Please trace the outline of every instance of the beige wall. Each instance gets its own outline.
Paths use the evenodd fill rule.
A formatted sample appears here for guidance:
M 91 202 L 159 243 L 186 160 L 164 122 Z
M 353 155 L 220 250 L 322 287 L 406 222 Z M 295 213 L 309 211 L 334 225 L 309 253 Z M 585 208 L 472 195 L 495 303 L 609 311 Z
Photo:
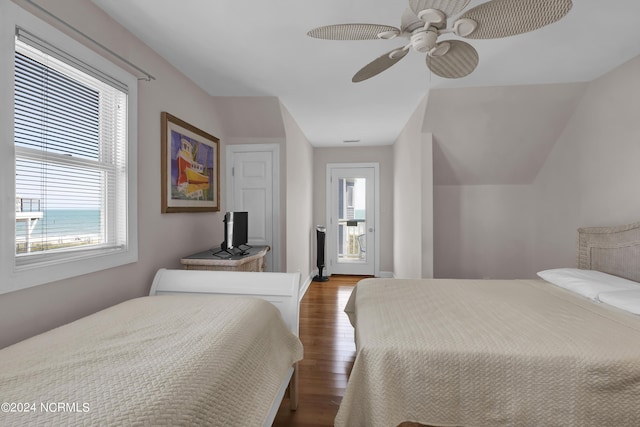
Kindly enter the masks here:
M 434 214 L 435 277 L 441 278 L 486 279 L 509 279 L 533 277 L 533 229 L 534 191 L 531 185 L 469 185 L 465 186 L 449 185 L 439 185 L 434 188 L 435 209 Z
M 580 97 L 533 182 L 526 185 L 436 185 L 435 190 L 435 277 L 484 278 L 533 278 L 538 270 L 576 265 L 576 228 L 584 226 L 606 226 L 640 221 L 640 199 L 637 195 L 640 182 L 640 119 L 640 56 L 586 85 L 585 94 Z
M 286 136 L 285 175 L 280 177 L 286 181 L 286 215 L 284 219 L 286 226 L 286 263 L 285 267 L 287 272 L 300 272 L 303 281 L 307 279 L 312 269 L 312 245 L 314 240 L 313 209 L 313 149 L 300 128 L 284 105 L 282 105 L 282 115 Z
M 314 148 L 313 160 L 314 164 L 313 210 L 314 214 L 313 225 L 327 225 L 326 216 L 326 181 L 327 163 L 378 163 L 380 168 L 380 229 L 380 263 L 379 270 L 385 272 L 393 272 L 392 240 L 393 232 L 393 212 L 391 208 L 393 201 L 393 146 L 361 147 Z M 314 266 L 316 265 L 316 245 L 314 244 L 313 254 Z M 317 239 L 314 234 L 313 241 Z
M 422 269 L 421 278 L 434 278 L 434 178 L 433 167 L 434 163 L 433 152 L 433 135 L 423 131 L 421 145 L 421 181 L 422 185 L 421 192 L 422 242 L 422 246 L 421 250 L 422 260 L 421 265 Z
M 156 269 L 163 267 L 178 268 L 181 257 L 210 247 L 222 239 L 222 217 L 220 213 L 160 214 L 160 112 L 166 111 L 221 139 L 223 146 L 225 140 L 220 121 L 216 114 L 212 98 L 146 46 L 111 19 L 88 0 L 70 0 L 63 2 L 46 1 L 47 8 L 84 32 L 153 74 L 158 80 L 139 83 L 138 137 L 138 214 L 139 262 L 129 265 L 7 294 L 0 295 L 0 348 L 122 301 L 147 294 Z M 224 195 L 222 195 L 222 209 L 224 212 Z
M 575 245 L 577 228 L 584 226 L 607 226 L 640 221 L 640 168 L 637 163 L 640 158 L 640 60 L 639 56 L 590 83 L 586 93 L 565 130 L 559 139 L 535 181 L 536 206 L 535 261 L 538 268 L 546 268 L 576 265 Z
M 432 278 L 433 226 L 433 188 L 432 139 L 431 134 L 422 134 L 422 129 L 427 97 L 425 97 L 409 120 L 393 146 L 394 160 L 393 221 L 394 225 L 393 238 L 393 271 L 398 278 Z

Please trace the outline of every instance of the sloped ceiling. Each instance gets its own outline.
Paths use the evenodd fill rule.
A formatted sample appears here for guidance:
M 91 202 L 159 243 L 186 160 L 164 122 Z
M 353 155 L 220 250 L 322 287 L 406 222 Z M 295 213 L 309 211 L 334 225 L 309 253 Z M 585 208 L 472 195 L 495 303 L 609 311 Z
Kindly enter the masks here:
M 422 131 L 432 133 L 434 137 L 434 185 L 508 185 L 530 184 L 535 178 L 556 141 L 570 118 L 587 86 L 586 82 L 570 84 L 561 84 L 453 89 L 435 89 L 430 91 Z
M 265 97 L 215 97 L 216 111 L 221 119 L 224 135 L 228 137 L 257 138 L 285 138 L 285 132 L 279 99 L 275 97 L 263 96 Z

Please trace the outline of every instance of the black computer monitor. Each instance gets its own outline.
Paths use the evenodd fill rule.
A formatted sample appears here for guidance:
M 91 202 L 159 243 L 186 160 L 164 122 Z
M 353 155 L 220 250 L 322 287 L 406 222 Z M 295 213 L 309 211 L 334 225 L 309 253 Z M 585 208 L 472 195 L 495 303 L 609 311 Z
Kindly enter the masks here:
M 221 250 L 230 250 L 234 249 L 242 251 L 242 246 L 247 246 L 248 238 L 248 212 L 226 212 L 224 219 L 225 229 L 224 236 L 224 240 L 221 246 Z

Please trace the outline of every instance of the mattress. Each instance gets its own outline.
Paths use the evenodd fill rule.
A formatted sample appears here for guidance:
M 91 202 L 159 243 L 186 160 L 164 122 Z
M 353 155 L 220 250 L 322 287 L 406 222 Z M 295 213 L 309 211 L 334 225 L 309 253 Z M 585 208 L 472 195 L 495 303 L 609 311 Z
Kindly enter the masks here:
M 1 426 L 29 425 L 262 425 L 291 366 L 302 357 L 302 344 L 285 325 L 278 310 L 270 303 L 256 298 L 206 295 L 170 295 L 133 299 L 14 345 L 0 351 L 0 388 L 3 404 L 0 419 Z
M 336 420 L 336 426 L 395 426 L 404 421 L 443 426 L 639 426 L 640 420 L 640 318 L 571 294 L 542 280 L 421 280 L 367 279 L 358 284 L 345 309 L 355 327 L 357 355 Z

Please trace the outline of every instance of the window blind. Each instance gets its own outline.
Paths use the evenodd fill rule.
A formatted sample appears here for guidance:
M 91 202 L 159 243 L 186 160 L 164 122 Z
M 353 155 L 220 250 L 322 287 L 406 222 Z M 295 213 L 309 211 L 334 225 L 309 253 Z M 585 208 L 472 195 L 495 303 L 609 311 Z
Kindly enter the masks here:
M 93 77 L 119 90 L 124 93 L 128 93 L 128 89 L 127 85 L 101 71 L 59 48 L 53 45 L 24 29 L 20 27 L 16 27 L 16 39 L 28 46 L 31 46 L 42 53 L 58 59 L 63 63 L 71 65 L 73 68 Z
M 92 256 L 126 247 L 127 153 L 127 92 L 122 84 L 28 33 L 18 30 L 16 43 L 15 62 L 14 135 L 16 158 L 16 266 L 50 262 L 65 258 Z

